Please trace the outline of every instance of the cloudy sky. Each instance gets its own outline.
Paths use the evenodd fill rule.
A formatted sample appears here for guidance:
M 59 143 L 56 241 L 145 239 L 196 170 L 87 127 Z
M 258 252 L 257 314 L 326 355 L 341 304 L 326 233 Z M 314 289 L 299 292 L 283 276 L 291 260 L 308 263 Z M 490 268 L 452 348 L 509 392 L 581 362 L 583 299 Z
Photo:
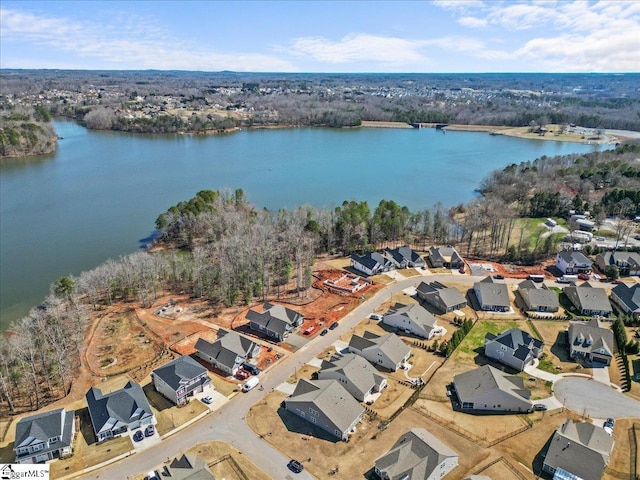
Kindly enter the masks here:
M 151 69 L 313 72 L 640 72 L 640 1 L 475 1 L 471 0 L 395 1 L 204 1 L 54 1 L 2 0 L 0 8 L 0 68 Z

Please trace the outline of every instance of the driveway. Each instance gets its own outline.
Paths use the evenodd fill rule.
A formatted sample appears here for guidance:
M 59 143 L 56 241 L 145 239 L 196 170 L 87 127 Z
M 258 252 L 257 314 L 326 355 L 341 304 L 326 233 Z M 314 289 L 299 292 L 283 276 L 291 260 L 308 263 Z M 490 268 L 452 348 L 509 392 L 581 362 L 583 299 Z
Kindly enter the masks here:
M 564 406 L 579 414 L 597 418 L 605 418 L 636 417 L 640 416 L 640 401 L 629 398 L 600 382 L 590 379 L 570 377 L 558 380 L 554 385 L 554 394 Z

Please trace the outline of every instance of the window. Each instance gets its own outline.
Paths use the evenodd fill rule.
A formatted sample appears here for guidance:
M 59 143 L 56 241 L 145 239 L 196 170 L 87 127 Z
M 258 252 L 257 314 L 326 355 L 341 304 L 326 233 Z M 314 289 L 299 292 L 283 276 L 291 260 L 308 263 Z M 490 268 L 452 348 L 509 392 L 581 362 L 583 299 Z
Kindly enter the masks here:
M 339 436 L 337 437 L 342 438 L 342 433 L 338 430 L 336 429 L 334 432 L 336 436 Z
M 319 412 L 316 410 L 312 408 L 309 408 L 309 411 L 310 415 L 317 417 L 319 416 Z
M 34 452 L 36 451 L 40 451 L 40 450 L 44 449 L 44 443 L 38 443 L 32 447 Z
M 50 445 L 53 444 L 57 443 L 59 439 L 59 437 L 51 437 L 53 438 L 49 438 L 48 442 Z
M 311 424 L 312 423 L 314 423 L 315 424 L 317 420 L 316 419 L 315 417 L 310 417 Z

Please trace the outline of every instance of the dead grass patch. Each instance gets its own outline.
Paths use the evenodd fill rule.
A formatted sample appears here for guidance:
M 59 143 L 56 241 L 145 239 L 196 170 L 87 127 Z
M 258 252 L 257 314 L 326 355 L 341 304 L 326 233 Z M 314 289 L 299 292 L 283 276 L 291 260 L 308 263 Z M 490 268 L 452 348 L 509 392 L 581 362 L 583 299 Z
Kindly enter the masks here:
M 613 434 L 614 440 L 614 448 L 609 460 L 609 464 L 605 472 L 604 479 L 615 478 L 614 472 L 619 472 L 629 475 L 632 471 L 632 467 L 635 462 L 635 472 L 640 472 L 640 460 L 638 453 L 633 459 L 631 454 L 632 450 L 631 445 L 632 442 L 640 443 L 640 420 L 637 418 L 622 418 L 616 420 Z
M 481 439 L 488 443 L 496 441 L 528 425 L 525 419 L 520 415 L 473 415 L 466 413 L 454 411 L 450 402 L 440 402 L 422 399 L 420 399 L 412 406 L 417 411 L 423 413 L 428 416 L 434 414 L 440 417 L 437 421 L 445 427 L 460 431 L 464 435 L 466 432 L 471 439 Z

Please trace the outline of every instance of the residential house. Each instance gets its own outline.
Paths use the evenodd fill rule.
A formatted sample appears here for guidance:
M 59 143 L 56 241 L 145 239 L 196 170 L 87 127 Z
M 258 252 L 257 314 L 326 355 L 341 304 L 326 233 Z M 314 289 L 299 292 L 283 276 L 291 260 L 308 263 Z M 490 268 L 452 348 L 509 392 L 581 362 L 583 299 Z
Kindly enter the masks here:
M 361 256 L 353 253 L 350 258 L 351 266 L 355 269 L 367 275 L 374 275 L 388 271 L 393 268 L 393 262 L 378 252 L 370 252 Z
M 423 428 L 413 428 L 400 437 L 389 451 L 375 460 L 374 472 L 383 480 L 437 480 L 448 474 L 452 470 L 458 466 L 458 454 L 452 449 Z
M 390 371 L 396 371 L 407 361 L 411 354 L 409 347 L 395 334 L 390 333 L 379 336 L 369 331 L 365 331 L 362 337 L 354 334 L 351 338 L 348 346 L 349 352 L 354 353 L 361 356 L 376 366 L 384 368 Z
M 399 269 L 408 268 L 421 268 L 426 265 L 424 259 L 416 252 L 407 246 L 403 246 L 393 249 L 385 249 L 385 256 L 393 263 L 394 267 Z
M 201 365 L 189 356 L 181 356 L 154 370 L 151 374 L 152 381 L 156 390 L 175 404 L 182 405 L 189 402 L 189 398 L 206 390 L 210 390 L 212 387 L 206 368 Z
M 426 339 L 431 339 L 439 328 L 437 322 L 437 318 L 419 305 L 415 304 L 406 305 L 399 303 L 395 303 L 382 318 L 382 323 L 389 326 L 417 336 Z
M 429 251 L 428 260 L 432 268 L 445 268 L 458 269 L 464 266 L 464 261 L 460 254 L 456 250 L 456 249 L 450 246 L 444 247 L 431 247 Z
M 533 337 L 528 333 L 520 329 L 513 328 L 496 335 L 489 333 L 485 334 L 485 341 L 484 352 L 486 356 L 519 371 L 523 371 L 526 366 L 532 364 L 536 358 L 541 358 L 544 343 L 540 340 Z
M 160 478 L 169 478 L 172 480 L 216 480 L 214 476 L 209 469 L 206 463 L 201 459 L 194 455 L 183 454 L 181 457 L 174 458 L 168 465 L 164 465 L 160 470 Z
M 525 280 L 518 285 L 517 291 L 522 301 L 525 311 L 542 312 L 557 312 L 559 309 L 559 301 L 558 296 L 555 291 L 551 290 L 543 283 L 537 283 L 530 280 Z
M 640 276 L 640 253 L 636 252 L 615 251 L 613 252 L 607 252 L 598 254 L 595 259 L 595 262 L 601 272 L 606 272 L 607 267 L 614 265 L 618 267 L 621 276 Z
M 620 283 L 611 290 L 611 299 L 620 310 L 627 315 L 630 315 L 636 318 L 640 318 L 640 284 L 628 285 L 624 283 Z
M 601 428 L 587 422 L 575 422 L 568 418 L 553 435 L 543 461 L 543 470 L 558 479 L 600 480 L 608 463 L 614 443 L 614 439 Z
M 562 251 L 557 254 L 555 266 L 564 274 L 570 274 L 591 273 L 592 263 L 585 255 L 578 251 Z
M 511 304 L 507 284 L 498 282 L 489 275 L 480 281 L 475 283 L 473 289 L 481 310 L 485 311 L 508 312 L 511 308 Z
M 216 368 L 230 375 L 234 375 L 246 360 L 257 356 L 262 347 L 248 338 L 233 331 L 228 331 L 222 328 L 218 330 L 218 338 L 212 343 L 200 338 L 197 341 L 195 345 L 196 355 L 205 361 L 210 363 L 212 368 Z
M 451 385 L 454 394 L 462 410 L 493 412 L 527 412 L 531 410 L 533 405 L 530 399 L 531 393 L 524 385 L 524 378 L 507 374 L 489 365 L 485 365 L 478 368 L 455 376 Z
M 289 411 L 340 439 L 346 441 L 351 433 L 355 431 L 356 426 L 360 421 L 365 411 L 363 407 L 346 389 L 338 380 L 319 380 L 313 381 L 301 379 L 296 386 L 294 391 L 285 401 L 285 409 Z
M 367 360 L 362 357 L 349 352 L 348 354 L 336 354 L 328 361 L 322 360 L 321 369 L 317 374 L 318 380 L 327 380 L 331 379 L 336 380 L 357 400 L 361 402 L 372 402 L 375 394 L 382 391 L 387 385 L 387 377 L 379 372 Z
M 605 289 L 592 286 L 588 281 L 580 285 L 572 285 L 564 288 L 564 292 L 572 304 L 581 315 L 596 316 L 609 316 L 612 312 L 612 308 Z
M 459 290 L 453 287 L 448 287 L 438 282 L 421 282 L 417 288 L 417 296 L 431 305 L 443 313 L 451 312 L 455 310 L 459 310 L 467 306 L 467 302 L 465 298 Z
M 15 462 L 33 464 L 41 463 L 67 456 L 72 454 L 72 445 L 75 432 L 74 411 L 66 411 L 61 408 L 55 410 L 24 417 L 17 423 L 14 446 L 15 456 Z
M 278 341 L 283 341 L 293 329 L 303 323 L 305 317 L 293 310 L 280 305 L 274 305 L 268 302 L 264 302 L 262 313 L 252 309 L 247 312 L 246 317 L 249 321 L 250 328 L 254 330 L 262 333 Z
M 571 358 L 582 357 L 596 365 L 610 365 L 613 355 L 614 349 L 614 338 L 613 331 L 604 327 L 602 323 L 597 319 L 592 319 L 588 322 L 570 321 L 568 329 L 568 343 L 569 353 Z
M 155 418 L 148 401 L 141 386 L 137 382 L 129 381 L 123 388 L 108 394 L 103 394 L 98 388 L 93 387 L 87 392 L 86 397 L 90 417 L 95 434 L 99 442 L 118 436 L 146 425 L 156 424 Z

